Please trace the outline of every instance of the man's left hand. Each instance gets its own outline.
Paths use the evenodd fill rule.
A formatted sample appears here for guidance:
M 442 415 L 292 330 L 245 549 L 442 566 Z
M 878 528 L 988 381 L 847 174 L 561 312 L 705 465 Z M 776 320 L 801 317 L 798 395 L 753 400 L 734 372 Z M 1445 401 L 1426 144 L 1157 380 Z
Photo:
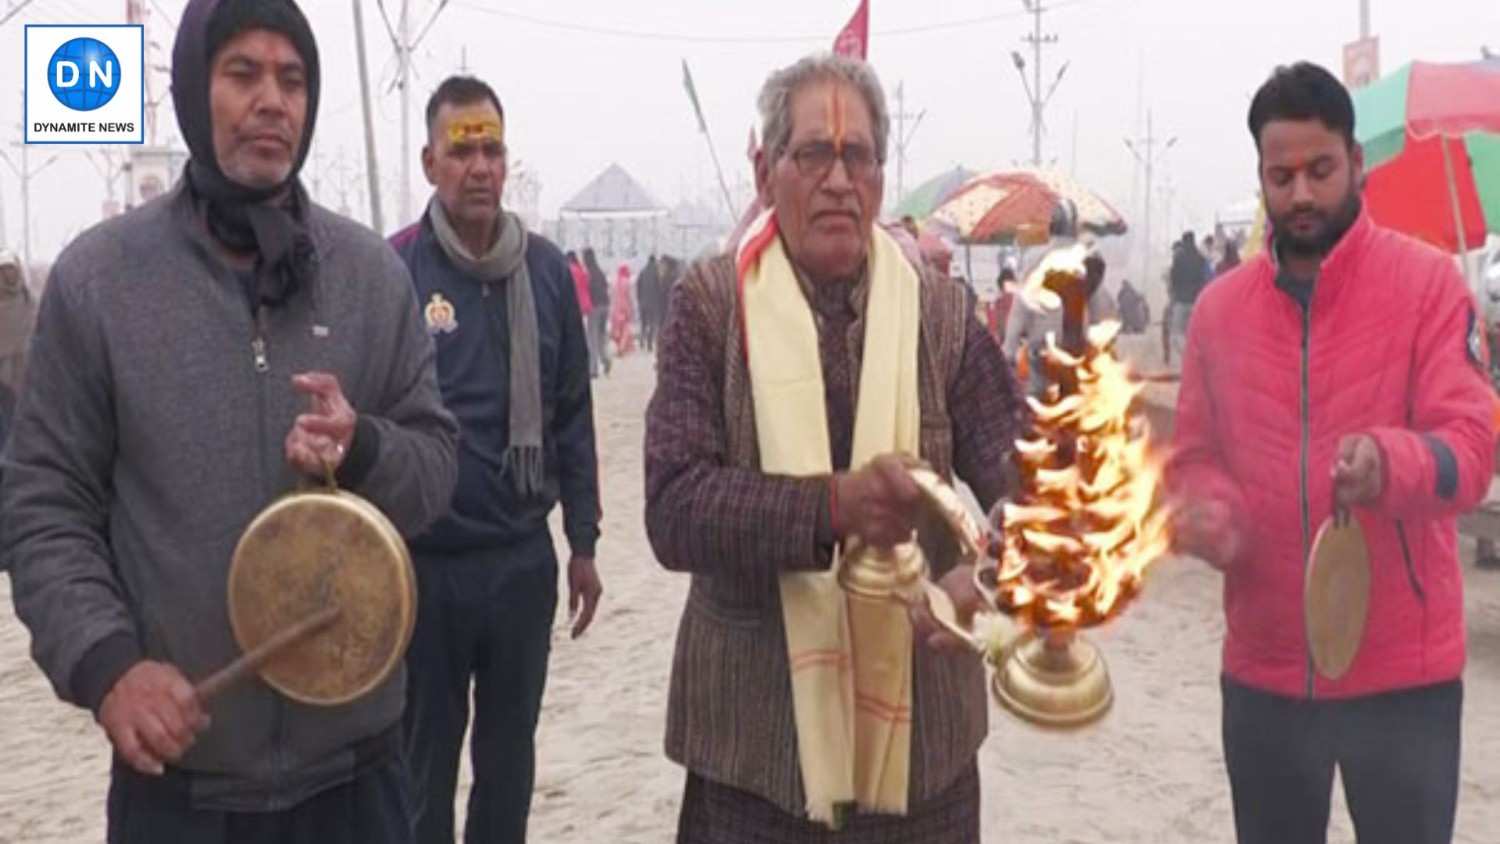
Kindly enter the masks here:
M 1382 493 L 1383 475 L 1382 454 L 1374 439 L 1366 434 L 1344 436 L 1339 445 L 1339 454 L 1333 469 L 1336 502 L 1339 507 L 1348 508 L 1373 505 Z
M 958 637 L 941 625 L 933 616 L 925 595 L 908 606 L 913 629 L 913 636 L 931 650 L 955 653 L 976 653 L 969 643 Z M 972 622 L 975 613 L 986 608 L 986 603 L 974 581 L 975 570 L 972 565 L 959 565 L 937 582 L 937 586 L 948 594 L 954 605 L 960 626 L 967 628 Z
M 285 440 L 285 453 L 288 464 L 304 475 L 321 478 L 328 470 L 337 471 L 351 448 L 357 415 L 343 393 L 337 377 L 326 372 L 310 372 L 293 376 L 292 383 L 295 390 L 308 396 L 312 402 L 310 412 L 299 415 Z
M 577 640 L 590 626 L 603 593 L 603 588 L 593 558 L 575 555 L 571 559 L 568 566 L 569 604 L 570 619 L 574 620 L 570 638 Z

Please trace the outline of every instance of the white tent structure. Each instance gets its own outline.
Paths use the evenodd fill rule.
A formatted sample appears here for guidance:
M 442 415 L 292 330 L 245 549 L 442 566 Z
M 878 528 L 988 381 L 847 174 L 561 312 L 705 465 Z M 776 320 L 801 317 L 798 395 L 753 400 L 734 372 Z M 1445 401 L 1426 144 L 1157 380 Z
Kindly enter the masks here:
M 563 249 L 592 248 L 602 256 L 627 259 L 660 251 L 667 231 L 668 210 L 618 164 L 612 164 L 561 207 L 556 237 Z

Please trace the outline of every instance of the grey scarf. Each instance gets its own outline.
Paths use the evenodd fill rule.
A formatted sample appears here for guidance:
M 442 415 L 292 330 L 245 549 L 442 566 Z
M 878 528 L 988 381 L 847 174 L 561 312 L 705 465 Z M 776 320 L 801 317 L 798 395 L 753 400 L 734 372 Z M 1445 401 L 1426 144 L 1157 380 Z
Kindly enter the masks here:
M 525 259 L 528 238 L 523 220 L 513 213 L 502 212 L 498 220 L 499 236 L 488 253 L 477 258 L 470 253 L 452 226 L 440 201 L 434 196 L 428 210 L 437 239 L 443 250 L 459 269 L 487 285 L 505 283 L 510 344 L 509 435 L 504 469 L 511 477 L 518 493 L 527 498 L 540 493 L 544 478 L 543 426 L 538 322 L 532 285 Z

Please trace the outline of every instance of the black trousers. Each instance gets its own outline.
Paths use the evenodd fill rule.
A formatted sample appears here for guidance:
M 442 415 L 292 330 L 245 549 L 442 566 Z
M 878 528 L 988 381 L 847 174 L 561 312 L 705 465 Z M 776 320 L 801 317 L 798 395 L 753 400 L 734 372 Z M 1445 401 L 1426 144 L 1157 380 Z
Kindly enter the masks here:
M 1339 769 L 1358 841 L 1362 844 L 1447 844 L 1451 841 L 1458 793 L 1462 681 L 1342 701 L 1311 701 L 1287 698 L 1247 688 L 1225 677 L 1222 681 L 1224 749 L 1232 791 L 1236 829 L 1240 844 L 1322 844 L 1326 841 L 1334 768 Z
M 408 753 L 415 787 L 416 838 L 419 844 L 451 844 L 455 840 L 454 803 L 460 755 L 469 718 L 472 687 L 474 720 L 470 751 L 474 779 L 469 797 L 464 840 L 476 844 L 520 844 L 525 841 L 535 770 L 534 734 L 544 690 L 557 597 L 558 566 L 550 537 L 545 534 L 507 559 L 452 560 L 420 559 L 416 562 L 419 593 L 418 615 L 408 656 L 408 698 L 405 721 Z
M 654 315 L 648 316 L 643 315 L 641 319 L 641 346 L 646 351 L 654 351 L 655 341 L 659 330 L 660 318 Z
M 400 729 L 393 728 L 389 734 L 367 744 L 377 750 L 359 763 L 352 781 L 317 794 L 290 809 L 274 812 L 227 812 L 192 808 L 187 776 L 170 768 L 161 778 L 142 775 L 116 759 L 113 769 L 107 803 L 108 844 L 354 844 L 412 844 L 410 782 L 401 750 Z

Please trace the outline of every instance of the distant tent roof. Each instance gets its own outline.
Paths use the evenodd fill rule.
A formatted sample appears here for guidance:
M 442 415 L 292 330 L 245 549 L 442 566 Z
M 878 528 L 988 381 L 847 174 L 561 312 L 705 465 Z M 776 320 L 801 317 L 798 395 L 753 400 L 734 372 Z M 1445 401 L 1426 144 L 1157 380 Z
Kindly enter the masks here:
M 654 216 L 667 214 L 667 209 L 656 200 L 618 164 L 612 164 L 560 208 L 564 215 L 608 217 Z

